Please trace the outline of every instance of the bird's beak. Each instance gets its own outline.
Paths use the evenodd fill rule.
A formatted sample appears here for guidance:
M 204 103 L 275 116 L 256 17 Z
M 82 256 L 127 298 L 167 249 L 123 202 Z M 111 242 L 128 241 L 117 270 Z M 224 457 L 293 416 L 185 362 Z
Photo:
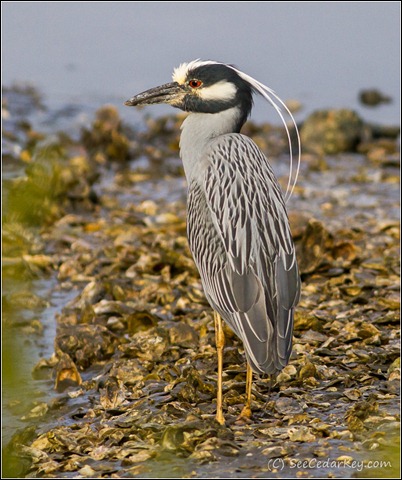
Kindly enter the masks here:
M 164 85 L 153 88 L 134 96 L 125 102 L 124 104 L 128 106 L 140 106 L 165 103 L 170 104 L 175 106 L 179 102 L 180 102 L 185 95 L 186 91 L 185 93 L 183 86 L 176 82 L 172 82 Z

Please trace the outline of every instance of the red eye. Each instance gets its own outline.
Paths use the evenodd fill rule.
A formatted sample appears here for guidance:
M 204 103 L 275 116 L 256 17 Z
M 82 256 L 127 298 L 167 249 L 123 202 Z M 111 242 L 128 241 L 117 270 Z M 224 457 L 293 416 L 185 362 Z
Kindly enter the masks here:
M 188 82 L 188 85 L 192 88 L 199 88 L 202 84 L 203 83 L 199 80 L 197 80 L 193 79 Z

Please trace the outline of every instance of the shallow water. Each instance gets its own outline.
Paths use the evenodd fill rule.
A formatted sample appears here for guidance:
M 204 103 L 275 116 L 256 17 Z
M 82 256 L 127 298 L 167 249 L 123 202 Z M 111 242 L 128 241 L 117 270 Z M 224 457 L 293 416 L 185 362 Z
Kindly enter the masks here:
M 25 427 L 34 420 L 27 415 L 37 405 L 49 402 L 58 396 L 54 389 L 54 382 L 50 377 L 44 378 L 33 378 L 33 368 L 41 359 L 50 358 L 54 351 L 54 340 L 56 333 L 56 315 L 60 313 L 63 307 L 75 296 L 77 292 L 57 289 L 57 281 L 54 277 L 46 279 L 37 279 L 24 287 L 22 291 L 29 291 L 43 301 L 47 305 L 36 309 L 17 309 L 13 312 L 6 312 L 7 321 L 14 324 L 18 322 L 19 326 L 12 328 L 3 328 L 2 342 L 3 348 L 3 355 L 2 400 L 3 404 L 2 415 L 2 440 L 4 446 L 17 431 Z M 30 323 L 39 317 L 43 330 L 36 331 L 29 328 Z M 3 295 L 8 295 L 10 285 L 3 284 Z M 18 292 L 20 287 L 15 284 L 10 286 Z M 20 325 L 26 325 L 25 329 Z
M 304 108 L 296 117 L 298 121 L 317 108 L 354 108 L 367 120 L 382 123 L 398 124 L 400 116 L 400 5 L 396 2 L 326 2 L 322 3 L 306 2 L 195 2 L 191 3 L 131 2 L 38 2 L 30 3 L 6 2 L 2 7 L 3 81 L 6 86 L 14 82 L 28 82 L 44 93 L 52 109 L 55 121 L 63 110 L 94 111 L 100 104 L 110 103 L 116 106 L 123 117 L 132 121 L 136 115 L 133 110 L 123 107 L 123 102 L 134 94 L 169 81 L 173 67 L 196 58 L 211 59 L 234 64 L 275 90 L 284 100 L 292 98 L 301 102 Z M 376 88 L 393 99 L 392 103 L 381 105 L 375 109 L 362 106 L 357 99 L 360 89 Z M 252 117 L 257 121 L 279 122 L 273 110 L 258 100 Z M 148 109 L 156 115 L 171 112 L 169 107 L 158 106 Z

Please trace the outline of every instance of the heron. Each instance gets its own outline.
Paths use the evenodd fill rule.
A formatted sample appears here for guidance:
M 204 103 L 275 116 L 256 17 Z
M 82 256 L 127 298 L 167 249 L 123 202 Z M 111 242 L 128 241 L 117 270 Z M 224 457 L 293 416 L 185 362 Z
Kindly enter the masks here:
M 288 364 L 292 348 L 294 312 L 299 300 L 301 287 L 295 249 L 286 208 L 286 202 L 294 190 L 300 163 L 300 139 L 294 118 L 284 103 L 273 90 L 230 64 L 214 61 L 197 60 L 180 64 L 173 72 L 172 82 L 139 93 L 125 102 L 126 106 L 140 106 L 158 104 L 168 104 L 189 113 L 181 125 L 180 154 L 187 182 L 187 233 L 190 250 L 199 272 L 205 296 L 214 312 L 215 336 L 218 361 L 216 420 L 224 425 L 222 389 L 223 351 L 225 343 L 222 318 L 243 343 L 247 363 L 246 378 L 246 401 L 239 418 L 251 418 L 251 409 L 253 373 L 275 375 Z M 271 166 L 263 152 L 251 138 L 239 132 L 250 115 L 255 93 L 262 95 L 275 109 L 282 121 L 286 131 L 289 148 L 290 168 L 288 184 L 284 194 Z M 290 116 L 296 133 L 298 154 L 297 168 L 293 164 L 293 139 L 284 116 Z

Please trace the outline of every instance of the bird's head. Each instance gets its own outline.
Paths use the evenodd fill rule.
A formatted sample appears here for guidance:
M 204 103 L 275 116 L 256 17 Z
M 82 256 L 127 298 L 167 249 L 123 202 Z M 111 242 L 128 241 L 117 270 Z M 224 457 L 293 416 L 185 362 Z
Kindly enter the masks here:
M 252 85 L 240 76 L 237 70 L 232 66 L 217 62 L 196 60 L 189 63 L 183 63 L 173 71 L 173 82 L 148 90 L 133 97 L 124 103 L 129 106 L 138 106 L 165 103 L 189 112 L 208 113 L 218 113 L 233 107 L 238 107 L 243 115 L 245 120 L 251 111 L 252 103 Z
M 289 146 L 290 164 L 289 178 L 286 195 L 287 199 L 291 196 L 298 174 L 301 154 L 300 139 L 297 126 L 293 116 L 283 101 L 278 97 L 274 91 L 265 85 L 231 65 L 213 61 L 194 60 L 188 63 L 183 63 L 173 71 L 173 82 L 156 87 L 134 96 L 124 103 L 128 106 L 140 106 L 165 103 L 188 112 L 215 114 L 231 109 L 236 113 L 234 132 L 239 130 L 251 112 L 253 93 L 258 93 L 273 106 L 280 118 L 285 128 Z M 296 171 L 293 179 L 293 155 L 292 140 L 284 115 L 288 116 L 293 124 L 296 134 L 296 150 L 298 154 Z

